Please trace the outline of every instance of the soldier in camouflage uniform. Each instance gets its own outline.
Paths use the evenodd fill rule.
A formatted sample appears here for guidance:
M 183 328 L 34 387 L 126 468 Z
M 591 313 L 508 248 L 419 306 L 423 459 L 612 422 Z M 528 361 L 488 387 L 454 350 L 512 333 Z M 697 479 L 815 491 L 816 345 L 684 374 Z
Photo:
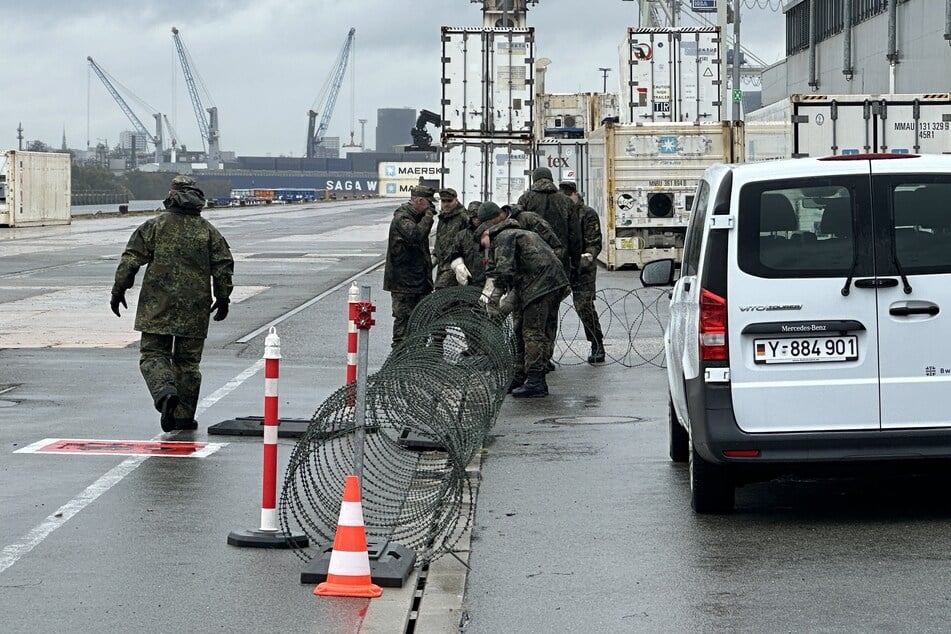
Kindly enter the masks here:
M 160 415 L 163 432 L 198 429 L 194 417 L 201 385 L 200 362 L 208 329 L 210 312 L 215 312 L 214 321 L 221 321 L 228 315 L 233 276 L 234 262 L 227 241 L 212 224 L 199 215 L 205 204 L 205 197 L 192 177 L 176 175 L 164 204 L 166 210 L 137 228 L 129 240 L 118 264 L 110 304 L 113 313 L 120 317 L 119 305 L 126 307 L 125 292 L 132 287 L 138 270 L 146 265 L 133 328 L 141 333 L 140 369 Z
M 538 214 L 549 224 L 565 249 L 560 258 L 564 267 L 566 274 L 570 276 L 579 263 L 581 251 L 581 230 L 579 217 L 573 213 L 574 205 L 559 189 L 553 182 L 551 171 L 546 167 L 538 167 L 532 173 L 532 186 L 518 199 L 518 204 L 521 209 Z
M 489 203 L 485 213 L 485 221 L 495 225 L 510 219 L 518 223 L 519 227 L 528 231 L 534 231 L 551 247 L 559 261 L 564 257 L 565 247 L 547 222 L 536 213 L 522 209 L 519 205 L 503 205 L 500 210 L 494 203 Z M 515 353 L 517 360 L 525 357 L 525 343 L 522 339 L 522 312 L 518 297 L 509 297 L 510 301 L 514 302 L 512 313 L 513 327 L 515 331 Z M 519 361 L 516 365 L 515 373 L 509 386 L 510 392 L 524 383 L 526 378 L 523 364 Z M 554 370 L 556 365 L 550 359 L 555 352 L 555 336 L 558 330 L 556 325 L 556 332 L 551 335 L 551 346 L 545 366 L 547 372 Z M 485 296 L 491 296 L 491 292 Z
M 567 277 L 554 252 L 538 234 L 520 228 L 517 222 L 510 219 L 488 227 L 481 239 L 482 246 L 490 250 L 491 272 L 496 286 L 506 293 L 515 292 L 522 305 L 521 333 L 524 341 L 524 356 L 523 369 L 527 378 L 523 385 L 512 390 L 514 398 L 543 397 L 548 395 L 545 369 L 557 325 L 559 304 L 569 283 Z
M 393 324 L 392 348 L 396 346 L 406 338 L 406 330 L 410 315 L 418 303 L 433 290 L 432 267 L 429 240 L 435 212 L 433 205 L 434 189 L 419 184 L 411 190 L 410 200 L 402 204 L 394 213 L 389 230 L 389 237 L 386 257 L 383 288 L 391 293 Z
M 455 273 L 457 282 L 461 285 L 471 284 L 476 285 L 484 285 L 486 279 L 484 253 L 479 242 L 481 234 L 477 234 L 477 229 L 481 223 L 478 217 L 478 211 L 481 205 L 481 201 L 474 201 L 469 203 L 467 210 L 468 221 L 464 228 L 458 232 L 449 254 L 451 270 Z
M 571 283 L 572 296 L 575 310 L 583 325 L 586 337 L 591 345 L 591 351 L 588 359 L 588 363 L 602 363 L 605 359 L 602 330 L 594 301 L 596 293 L 597 258 L 602 248 L 602 238 L 600 222 L 596 211 L 584 203 L 573 181 L 562 181 L 558 187 L 575 203 L 581 222 L 583 237 L 579 267 L 572 276 Z
M 436 268 L 435 289 L 445 288 L 460 285 L 459 278 L 452 266 L 453 257 L 452 253 L 458 234 L 465 229 L 469 222 L 469 217 L 467 211 L 460 202 L 454 189 L 447 188 L 439 191 L 441 211 L 438 216 L 438 222 L 433 250 L 433 259 Z

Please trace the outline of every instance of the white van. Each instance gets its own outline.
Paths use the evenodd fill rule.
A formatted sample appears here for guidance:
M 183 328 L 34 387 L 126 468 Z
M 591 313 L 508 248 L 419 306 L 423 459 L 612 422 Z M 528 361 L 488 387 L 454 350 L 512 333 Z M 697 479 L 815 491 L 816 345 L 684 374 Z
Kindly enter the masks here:
M 732 511 L 735 486 L 814 463 L 951 458 L 951 155 L 871 154 L 709 167 L 698 186 L 687 232 L 680 277 L 673 286 L 665 342 L 670 398 L 670 457 L 675 461 L 689 461 L 692 507 L 701 514 Z M 674 262 L 660 259 L 645 266 L 640 276 L 646 287 L 673 284 Z

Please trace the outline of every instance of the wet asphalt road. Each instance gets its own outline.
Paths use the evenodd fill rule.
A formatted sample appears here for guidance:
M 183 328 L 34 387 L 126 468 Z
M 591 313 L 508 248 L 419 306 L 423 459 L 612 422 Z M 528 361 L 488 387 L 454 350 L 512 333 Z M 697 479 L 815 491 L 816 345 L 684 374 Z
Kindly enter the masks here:
M 292 552 L 237 549 L 224 543 L 230 531 L 256 527 L 260 515 L 261 440 L 205 435 L 204 427 L 227 418 L 261 413 L 262 373 L 238 382 L 263 354 L 263 334 L 241 344 L 237 341 L 382 259 L 385 231 L 393 204 L 370 201 L 281 210 L 215 211 L 208 215 L 230 241 L 237 258 L 237 300 L 227 321 L 212 324 L 203 364 L 201 431 L 182 439 L 229 443 L 205 459 L 186 459 L 16 454 L 12 451 L 43 438 L 164 439 L 137 368 L 137 347 L 131 311 L 119 320 L 108 312 L 108 293 L 117 257 L 139 217 L 84 220 L 67 227 L 0 230 L 0 609 L 4 632 L 403 631 L 411 601 L 381 621 L 382 600 L 318 599 L 299 580 L 300 562 Z M 735 515 L 699 518 L 690 512 L 686 468 L 667 461 L 665 372 L 652 363 L 590 367 L 566 353 L 563 366 L 548 378 L 553 395 L 546 400 L 507 401 L 482 455 L 479 495 L 467 559 L 471 573 L 446 556 L 437 563 L 450 573 L 426 586 L 416 631 L 502 632 L 857 631 L 946 631 L 951 614 L 948 479 L 945 475 L 780 480 L 741 488 Z M 345 287 L 275 326 L 282 339 L 281 417 L 307 417 L 344 379 Z M 382 363 L 389 345 L 389 301 L 378 269 L 359 279 L 372 287 L 379 326 L 371 332 L 371 371 Z M 602 271 L 599 279 L 604 287 L 633 288 L 635 273 Z M 628 345 L 623 332 L 614 330 L 607 345 L 619 357 Z M 655 350 L 659 332 L 644 328 L 644 350 Z M 282 468 L 294 441 L 280 440 Z M 618 309 L 618 319 L 634 322 L 633 309 Z

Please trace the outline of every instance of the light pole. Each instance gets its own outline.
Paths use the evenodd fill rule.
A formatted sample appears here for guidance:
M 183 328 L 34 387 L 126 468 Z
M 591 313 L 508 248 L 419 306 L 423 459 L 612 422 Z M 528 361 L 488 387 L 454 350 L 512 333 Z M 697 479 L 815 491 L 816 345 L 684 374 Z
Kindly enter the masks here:
M 598 70 L 602 73 L 603 79 L 603 88 L 602 92 L 607 94 L 606 84 L 607 86 L 607 74 L 612 69 L 604 67 L 600 67 Z

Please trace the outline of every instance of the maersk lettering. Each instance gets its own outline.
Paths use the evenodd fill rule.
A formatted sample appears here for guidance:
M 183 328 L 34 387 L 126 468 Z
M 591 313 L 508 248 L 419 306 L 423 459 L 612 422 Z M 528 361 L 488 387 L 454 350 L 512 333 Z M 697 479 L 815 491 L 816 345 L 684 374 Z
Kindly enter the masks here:
M 437 166 L 430 167 L 416 166 L 410 167 L 398 166 L 397 171 L 398 175 L 440 175 L 442 172 L 441 168 Z

